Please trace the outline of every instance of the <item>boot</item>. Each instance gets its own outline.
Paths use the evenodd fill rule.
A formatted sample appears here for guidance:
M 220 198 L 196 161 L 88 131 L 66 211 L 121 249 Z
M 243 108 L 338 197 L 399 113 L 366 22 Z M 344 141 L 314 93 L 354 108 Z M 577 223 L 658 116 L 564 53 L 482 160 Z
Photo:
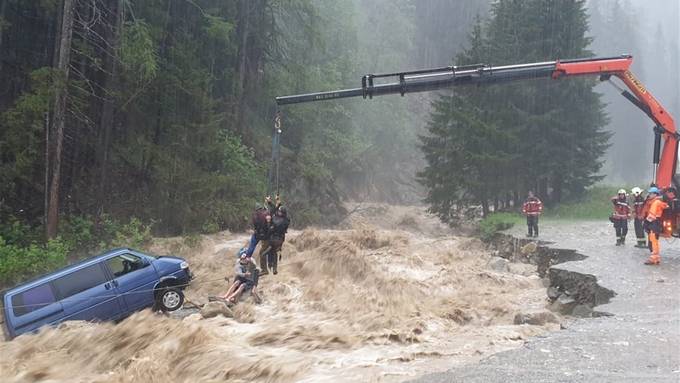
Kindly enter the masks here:
M 625 239 L 626 239 L 625 237 L 621 237 L 621 245 L 625 245 Z
M 643 263 L 646 265 L 660 265 L 660 256 L 658 255 L 652 254 L 648 260 Z
M 618 237 L 617 236 L 616 242 L 617 243 L 614 245 L 619 246 L 621 245 L 621 239 Z

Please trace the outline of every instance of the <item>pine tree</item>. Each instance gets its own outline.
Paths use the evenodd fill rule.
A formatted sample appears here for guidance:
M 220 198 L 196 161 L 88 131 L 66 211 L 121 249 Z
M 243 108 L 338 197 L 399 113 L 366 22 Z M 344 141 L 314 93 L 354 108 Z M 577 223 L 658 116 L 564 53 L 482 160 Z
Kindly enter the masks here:
M 512 195 L 516 201 L 529 190 L 536 190 L 541 197 L 550 202 L 581 193 L 601 177 L 597 174 L 610 135 L 602 130 L 607 121 L 599 95 L 593 91 L 595 80 L 580 78 L 556 81 L 547 79 L 474 89 L 456 89 L 453 96 L 443 95 L 434 105 L 433 117 L 428 127 L 430 135 L 422 139 L 428 165 L 420 178 L 429 190 L 428 201 L 434 211 L 446 220 L 453 215 L 447 209 L 473 203 L 482 205 L 485 214 L 491 202 L 498 208 Z M 584 1 L 528 0 L 499 0 L 492 5 L 491 18 L 484 29 L 478 22 L 469 38 L 469 48 L 456 60 L 462 64 L 482 62 L 496 65 L 588 56 L 587 19 Z M 441 145 L 453 139 L 456 145 Z M 455 162 L 442 160 L 442 158 L 456 158 Z

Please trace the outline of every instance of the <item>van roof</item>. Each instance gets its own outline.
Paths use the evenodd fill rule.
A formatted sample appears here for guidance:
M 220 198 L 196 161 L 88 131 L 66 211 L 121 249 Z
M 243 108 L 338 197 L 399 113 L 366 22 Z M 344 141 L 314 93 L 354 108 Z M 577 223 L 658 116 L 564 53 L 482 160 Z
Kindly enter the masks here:
M 70 269 L 85 265 L 85 264 L 94 263 L 99 259 L 109 257 L 109 256 L 131 251 L 136 252 L 136 250 L 125 247 L 121 247 L 108 250 L 97 255 L 89 257 L 65 266 L 49 273 L 41 275 L 18 284 L 11 288 L 4 291 L 0 292 L 0 299 L 4 300 L 4 296 L 16 290 L 25 288 L 31 285 L 36 285 L 46 280 L 49 280 L 56 276 L 61 274 Z

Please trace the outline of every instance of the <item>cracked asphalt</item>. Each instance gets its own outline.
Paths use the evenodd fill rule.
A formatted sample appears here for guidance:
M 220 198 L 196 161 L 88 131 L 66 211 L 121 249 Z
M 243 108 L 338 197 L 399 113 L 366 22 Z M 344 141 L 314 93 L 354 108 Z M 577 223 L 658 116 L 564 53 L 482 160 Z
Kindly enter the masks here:
M 680 383 L 680 240 L 661 240 L 662 265 L 656 267 L 642 265 L 650 253 L 645 249 L 634 248 L 634 232 L 630 229 L 625 247 L 615 247 L 614 229 L 609 222 L 584 221 L 580 222 L 557 222 L 545 221 L 540 223 L 541 235 L 540 240 L 547 242 L 549 247 L 572 249 L 588 257 L 584 260 L 563 263 L 552 267 L 595 276 L 599 284 L 617 293 L 607 304 L 596 306 L 595 310 L 613 314 L 613 316 L 577 319 L 569 323 L 567 328 L 530 340 L 521 348 L 493 355 L 476 364 L 459 367 L 445 372 L 424 376 L 412 382 L 673 382 Z M 509 231 L 511 235 L 524 238 L 526 226 L 517 226 Z

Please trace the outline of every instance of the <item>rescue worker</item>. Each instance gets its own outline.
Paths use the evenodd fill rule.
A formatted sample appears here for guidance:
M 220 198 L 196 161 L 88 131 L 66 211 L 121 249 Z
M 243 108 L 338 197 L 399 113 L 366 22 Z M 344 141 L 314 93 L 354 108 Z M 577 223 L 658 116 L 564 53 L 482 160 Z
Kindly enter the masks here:
M 613 222 L 617 239 L 616 246 L 624 245 L 628 230 L 628 220 L 630 217 L 630 206 L 628 205 L 626 193 L 625 189 L 619 189 L 616 196 L 611 199 L 613 205 L 614 211 L 611 217 L 611 221 Z
M 651 250 L 652 252 L 649 258 L 645 263 L 647 265 L 660 265 L 660 260 L 659 237 L 661 234 L 663 229 L 662 224 L 662 213 L 669 205 L 662 199 L 660 190 L 656 187 L 651 187 L 648 191 L 648 196 L 651 200 L 651 201 L 645 222 L 645 229 L 648 233 L 648 237 L 651 245 Z
M 280 258 L 281 247 L 285 240 L 285 235 L 290 224 L 290 220 L 287 215 L 287 209 L 283 206 L 279 206 L 272 220 L 269 242 L 270 247 L 269 258 L 269 263 L 275 276 L 278 272 L 277 269 L 278 261 Z
M 523 204 L 522 209 L 522 213 L 526 215 L 527 220 L 528 232 L 527 237 L 538 237 L 539 233 L 538 224 L 539 215 L 542 213 L 543 207 L 542 203 L 539 198 L 536 197 L 532 191 L 529 190 L 527 198 Z
M 280 195 L 279 197 L 278 193 L 275 197 L 275 204 L 270 195 L 265 198 L 266 207 L 273 218 L 277 210 L 281 205 Z
M 642 248 L 647 248 L 645 233 L 643 228 L 643 224 L 646 219 L 644 209 L 645 199 L 642 195 L 642 191 L 639 187 L 635 187 L 631 190 L 633 195 L 634 226 L 637 242 L 635 247 Z

